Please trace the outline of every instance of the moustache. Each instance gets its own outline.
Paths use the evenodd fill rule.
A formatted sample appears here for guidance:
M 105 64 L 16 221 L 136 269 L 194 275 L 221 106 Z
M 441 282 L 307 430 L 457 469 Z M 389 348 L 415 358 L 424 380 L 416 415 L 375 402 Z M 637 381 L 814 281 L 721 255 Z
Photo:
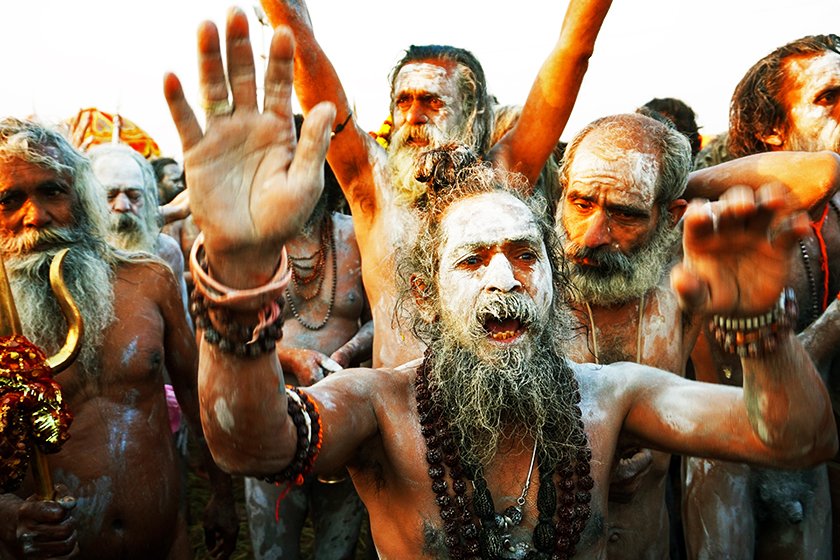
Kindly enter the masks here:
M 51 227 L 53 228 L 35 229 L 26 231 L 3 241 L 4 250 L 7 254 L 18 255 L 47 251 L 60 248 L 78 243 L 82 238 L 82 233 L 79 229 L 71 227 Z
M 590 248 L 569 241 L 566 245 L 566 254 L 570 259 L 574 265 L 583 271 L 591 271 L 600 273 L 606 276 L 618 274 L 622 274 L 629 275 L 632 271 L 632 263 L 630 258 L 622 252 L 605 248 Z
M 404 125 L 392 136 L 391 143 L 396 149 L 407 147 L 413 147 L 417 145 L 428 147 L 437 147 L 445 141 L 445 136 L 441 130 L 435 125 L 430 123 L 419 125 Z
M 536 304 L 528 295 L 516 292 L 495 292 L 481 294 L 476 303 L 476 308 L 474 316 L 474 324 L 484 331 L 486 326 L 489 322 L 500 322 L 514 320 L 519 322 L 521 328 L 525 328 L 539 321 L 540 315 Z

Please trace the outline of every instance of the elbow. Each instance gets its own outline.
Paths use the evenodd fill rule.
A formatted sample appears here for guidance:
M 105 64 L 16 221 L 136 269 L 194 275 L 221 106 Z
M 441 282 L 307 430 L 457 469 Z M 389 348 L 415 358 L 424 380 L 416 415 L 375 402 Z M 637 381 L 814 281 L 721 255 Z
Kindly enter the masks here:
M 795 443 L 784 448 L 777 448 L 777 456 L 778 466 L 783 468 L 800 469 L 811 468 L 826 462 L 835 456 L 838 451 L 838 438 L 836 425 L 832 416 L 829 422 L 824 422 L 817 428 L 811 441 L 805 445 Z
M 208 439 L 208 446 L 214 461 L 220 469 L 229 474 L 237 476 L 267 477 L 282 472 L 292 461 L 294 453 L 286 453 L 253 448 L 247 449 L 234 444 L 229 440 L 214 444 Z

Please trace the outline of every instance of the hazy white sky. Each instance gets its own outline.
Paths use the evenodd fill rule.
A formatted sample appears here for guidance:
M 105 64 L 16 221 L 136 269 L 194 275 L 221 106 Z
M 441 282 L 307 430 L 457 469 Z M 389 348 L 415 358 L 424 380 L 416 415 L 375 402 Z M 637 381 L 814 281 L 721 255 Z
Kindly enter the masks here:
M 193 104 L 197 108 L 195 31 L 200 20 L 212 19 L 222 27 L 228 6 L 239 5 L 251 16 L 254 47 L 259 55 L 268 43 L 270 31 L 255 21 L 253 3 L 224 0 L 74 0 L 0 0 L 0 21 L 5 22 L 0 62 L 4 82 L 0 88 L 0 114 L 23 116 L 35 113 L 50 121 L 73 116 L 78 109 L 92 106 L 130 118 L 154 136 L 164 152 L 180 158 L 180 145 L 162 94 L 162 74 L 168 70 L 178 73 Z M 705 134 L 724 131 L 730 94 L 747 67 L 776 47 L 807 34 L 838 32 L 840 0 L 710 0 L 690 2 L 683 0 L 615 0 L 600 34 L 575 110 L 563 138 L 567 140 L 586 123 L 605 114 L 630 111 L 653 97 L 680 97 L 695 109 Z M 433 0 L 402 2 L 391 0 L 309 0 L 309 6 L 318 39 L 336 67 L 364 129 L 375 130 L 388 113 L 387 73 L 409 44 L 447 43 L 473 50 L 484 66 L 490 90 L 503 103 L 522 103 L 541 63 L 557 38 L 567 1 Z

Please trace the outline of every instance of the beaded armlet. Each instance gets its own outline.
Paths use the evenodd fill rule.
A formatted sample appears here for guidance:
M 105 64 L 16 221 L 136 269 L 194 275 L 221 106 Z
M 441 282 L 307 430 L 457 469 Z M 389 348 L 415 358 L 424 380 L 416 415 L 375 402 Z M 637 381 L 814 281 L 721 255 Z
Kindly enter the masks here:
M 317 406 L 314 400 L 308 395 L 296 387 L 286 385 L 287 400 L 287 411 L 296 427 L 297 437 L 297 442 L 295 455 L 291 463 L 282 472 L 264 478 L 267 482 L 276 483 L 286 482 L 291 484 L 303 485 L 305 476 L 311 472 L 320 450 L 322 442 L 322 426 Z

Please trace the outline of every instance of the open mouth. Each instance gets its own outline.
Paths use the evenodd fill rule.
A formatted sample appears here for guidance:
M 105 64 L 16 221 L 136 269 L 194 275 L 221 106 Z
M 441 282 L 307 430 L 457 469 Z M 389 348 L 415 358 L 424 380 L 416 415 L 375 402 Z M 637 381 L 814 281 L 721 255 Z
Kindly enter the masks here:
M 519 319 L 511 318 L 500 319 L 492 316 L 489 316 L 484 319 L 483 326 L 489 337 L 492 341 L 502 343 L 509 343 L 519 338 L 526 330 L 526 326 Z

